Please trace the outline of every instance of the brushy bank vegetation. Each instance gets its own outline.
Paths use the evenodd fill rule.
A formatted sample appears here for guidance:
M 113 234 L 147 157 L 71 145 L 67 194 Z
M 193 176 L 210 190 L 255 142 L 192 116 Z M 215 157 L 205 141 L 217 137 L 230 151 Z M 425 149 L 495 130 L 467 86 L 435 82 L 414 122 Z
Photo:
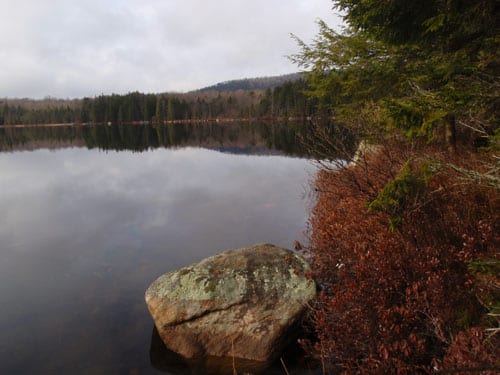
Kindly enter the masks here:
M 312 215 L 311 253 L 314 266 L 314 276 L 321 285 L 322 293 L 312 312 L 315 327 L 319 337 L 316 350 L 331 365 L 350 373 L 432 372 L 436 369 L 481 368 L 498 365 L 498 337 L 485 330 L 499 326 L 492 314 L 498 314 L 498 225 L 500 206 L 496 189 L 462 180 L 458 172 L 441 170 L 428 175 L 428 156 L 439 158 L 439 154 L 425 153 L 425 158 L 408 162 L 408 157 L 415 158 L 417 153 L 392 143 L 378 154 L 363 160 L 358 165 L 337 171 L 324 169 L 315 181 L 319 197 Z M 481 168 L 477 159 L 460 156 L 452 161 L 464 168 Z
M 328 137 L 329 127 L 318 125 L 312 145 L 323 156 L 344 154 L 344 160 L 334 168 L 326 163 L 315 181 L 318 200 L 311 217 L 311 238 L 309 251 L 313 265 L 313 275 L 321 286 L 320 297 L 311 309 L 312 322 L 318 339 L 308 348 L 322 359 L 326 373 L 474 373 L 495 374 L 500 370 L 500 228 L 499 83 L 499 31 L 498 2 L 486 0 L 437 0 L 413 1 L 335 0 L 333 5 L 344 13 L 348 28 L 340 35 L 321 22 L 318 36 L 310 46 L 298 40 L 301 50 L 293 59 L 307 72 L 311 96 L 343 126 L 350 137 L 374 145 L 348 165 L 344 162 L 353 158 L 352 144 Z

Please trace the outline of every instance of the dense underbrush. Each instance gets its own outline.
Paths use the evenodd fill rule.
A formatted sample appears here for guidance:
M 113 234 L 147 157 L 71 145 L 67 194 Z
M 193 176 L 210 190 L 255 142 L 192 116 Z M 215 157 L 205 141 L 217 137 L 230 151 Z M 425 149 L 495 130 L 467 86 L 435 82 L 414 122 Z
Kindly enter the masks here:
M 488 156 L 462 151 L 450 156 L 426 148 L 425 152 L 395 142 L 347 167 L 320 170 L 315 183 L 318 199 L 310 220 L 311 228 L 309 253 L 313 266 L 313 276 L 321 287 L 320 297 L 311 309 L 312 322 L 318 338 L 313 350 L 322 359 L 326 373 L 467 373 L 472 370 L 490 375 L 500 370 L 499 296 L 500 234 L 499 230 L 500 200 L 498 190 L 479 177 L 475 179 L 462 171 L 474 171 L 480 177 Z

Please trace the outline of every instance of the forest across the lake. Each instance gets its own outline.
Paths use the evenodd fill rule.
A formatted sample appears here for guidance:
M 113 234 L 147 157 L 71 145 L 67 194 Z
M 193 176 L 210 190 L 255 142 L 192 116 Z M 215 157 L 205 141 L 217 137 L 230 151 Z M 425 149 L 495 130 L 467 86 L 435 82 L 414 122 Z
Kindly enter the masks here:
M 148 94 L 133 92 L 123 95 L 113 94 L 80 99 L 65 99 L 47 98 L 39 100 L 25 99 L 0 99 L 0 125 L 37 124 L 106 124 L 110 123 L 115 124 L 141 122 L 160 124 L 170 122 L 213 121 L 272 119 L 307 118 L 317 113 L 317 101 L 305 94 L 307 83 L 300 74 L 265 79 L 261 78 L 233 81 L 216 85 L 188 93 L 176 93 Z

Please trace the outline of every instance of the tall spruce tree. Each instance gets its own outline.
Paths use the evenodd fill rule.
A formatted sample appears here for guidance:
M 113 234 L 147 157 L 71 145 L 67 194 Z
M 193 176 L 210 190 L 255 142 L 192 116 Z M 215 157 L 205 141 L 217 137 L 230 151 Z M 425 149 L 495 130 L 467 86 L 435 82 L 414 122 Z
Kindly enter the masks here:
M 297 39 L 301 50 L 299 54 L 292 56 L 293 60 L 308 71 L 312 89 L 310 94 L 329 106 L 338 118 L 349 123 L 359 123 L 359 115 L 366 115 L 366 111 L 379 111 L 382 116 L 374 116 L 378 122 L 364 126 L 363 132 L 373 131 L 373 127 L 382 127 L 386 130 L 396 126 L 410 136 L 424 135 L 431 140 L 436 138 L 438 131 L 445 130 L 443 139 L 450 150 L 454 149 L 457 123 L 464 129 L 472 129 L 478 137 L 491 136 L 498 126 L 499 90 L 498 19 L 498 2 L 485 0 L 467 1 L 453 1 L 427 0 L 420 2 L 401 0 L 391 0 L 380 2 L 365 0 L 334 0 L 335 7 L 345 13 L 344 19 L 349 24 L 345 33 L 340 34 L 319 21 L 320 31 L 312 45 L 308 45 Z

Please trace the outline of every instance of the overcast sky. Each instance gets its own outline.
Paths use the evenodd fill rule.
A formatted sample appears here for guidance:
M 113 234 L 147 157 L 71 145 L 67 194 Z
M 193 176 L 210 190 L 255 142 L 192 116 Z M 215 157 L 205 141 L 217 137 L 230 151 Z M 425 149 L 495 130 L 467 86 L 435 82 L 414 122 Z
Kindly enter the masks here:
M 279 75 L 298 70 L 285 56 L 297 52 L 297 46 L 290 36 L 291 32 L 307 42 L 317 33 L 316 19 L 321 18 L 331 26 L 339 24 L 339 19 L 333 14 L 331 0 L 63 0 L 0 0 L 0 97 L 27 97 L 42 98 L 46 96 L 69 98 L 135 91 L 148 92 L 187 91 L 228 80 L 249 77 Z

